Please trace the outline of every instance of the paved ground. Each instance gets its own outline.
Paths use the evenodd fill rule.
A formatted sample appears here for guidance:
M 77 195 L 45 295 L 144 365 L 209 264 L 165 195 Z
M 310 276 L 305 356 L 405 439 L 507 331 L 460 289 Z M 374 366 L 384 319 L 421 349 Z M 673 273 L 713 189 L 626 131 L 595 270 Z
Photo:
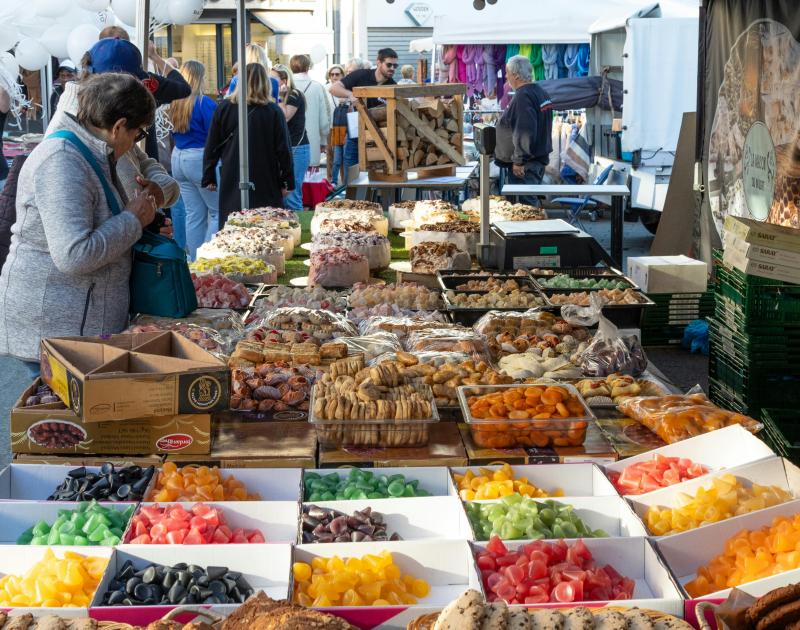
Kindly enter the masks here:
M 651 360 L 671 381 L 684 390 L 699 383 L 705 388 L 707 384 L 707 358 L 678 349 L 668 348 L 648 348 L 647 352 Z M 10 459 L 9 430 L 9 412 L 19 395 L 28 384 L 26 371 L 14 361 L 0 356 L 0 411 L 3 419 L 0 425 L 0 466 L 7 464 Z M 626 222 L 624 236 L 624 257 L 648 254 L 652 237 L 639 222 L 633 223 Z M 585 222 L 585 227 L 607 249 L 610 242 L 610 220 L 602 219 L 595 223 Z

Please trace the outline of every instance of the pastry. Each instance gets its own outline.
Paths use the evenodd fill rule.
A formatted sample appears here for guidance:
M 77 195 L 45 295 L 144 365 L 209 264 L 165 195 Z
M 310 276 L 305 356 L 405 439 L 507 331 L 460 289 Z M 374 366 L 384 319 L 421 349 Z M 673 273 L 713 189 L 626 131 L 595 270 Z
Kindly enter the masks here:
M 791 623 L 800 620 L 800 584 L 794 584 L 772 590 L 763 596 L 755 603 L 746 610 L 745 617 L 750 627 L 756 630 L 775 630 L 785 627 Z
M 529 609 L 529 614 L 531 625 L 531 630 L 561 630 L 564 623 L 564 616 L 560 611 L 552 609 Z
M 546 301 L 538 294 L 515 289 L 510 291 L 504 290 L 496 290 L 480 293 L 470 293 L 447 291 L 446 296 L 450 305 L 456 308 L 475 309 L 526 309 L 544 306 Z
M 345 249 L 353 253 L 366 257 L 371 270 L 383 269 L 389 266 L 391 255 L 391 245 L 387 237 L 373 232 L 321 232 L 314 237 L 311 246 L 311 253 L 334 247 Z
M 608 384 L 604 380 L 585 379 L 576 383 L 576 387 L 581 395 L 585 398 L 602 397 L 611 398 L 611 391 Z
M 470 589 L 446 606 L 434 623 L 433 630 L 481 630 L 484 610 L 483 596 L 477 591 Z
M 464 270 L 470 269 L 472 263 L 470 254 L 458 249 L 454 243 L 432 242 L 423 242 L 412 247 L 409 252 L 409 257 L 412 272 L 429 274 L 439 270 L 459 269 Z
M 533 630 L 534 626 L 532 624 L 532 617 L 524 610 L 508 610 L 507 626 L 507 630 Z
M 628 630 L 654 630 L 654 622 L 651 617 L 642 611 L 636 608 L 632 608 L 625 611 L 625 615 L 628 622 Z
M 507 630 L 508 607 L 506 603 L 502 600 L 498 600 L 484 606 L 484 609 L 481 630 Z
M 419 310 L 435 310 L 442 307 L 441 297 L 439 293 L 415 283 L 399 283 L 380 286 L 372 285 L 358 285 L 353 287 L 349 297 L 349 304 L 350 308 L 363 307 L 372 307 L 381 304 L 392 304 L 398 307 Z
M 594 626 L 594 618 L 592 613 L 588 608 L 582 607 L 575 607 L 564 612 L 564 619 L 563 630 L 593 630 Z
M 314 251 L 310 258 L 311 264 L 307 282 L 312 286 L 335 287 L 350 287 L 359 283 L 366 282 L 369 278 L 369 263 L 365 256 L 340 247 L 333 247 Z
M 628 621 L 626 616 L 621 612 L 614 610 L 608 610 L 602 609 L 594 612 L 594 624 L 593 628 L 596 630 L 627 630 L 628 626 Z
M 445 223 L 460 220 L 455 206 L 447 202 L 440 200 L 426 200 L 416 202 L 412 215 L 412 225 L 413 229 L 417 229 L 424 225 L 439 223 Z

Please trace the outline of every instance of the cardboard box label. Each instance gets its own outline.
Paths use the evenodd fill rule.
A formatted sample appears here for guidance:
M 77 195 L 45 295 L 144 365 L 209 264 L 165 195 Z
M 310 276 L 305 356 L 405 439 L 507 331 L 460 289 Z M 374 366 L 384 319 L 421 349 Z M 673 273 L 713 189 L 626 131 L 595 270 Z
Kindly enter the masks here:
M 222 401 L 227 402 L 227 382 L 228 376 L 227 372 L 221 372 L 217 374 L 206 374 L 200 375 L 188 374 L 179 376 L 178 383 L 180 395 L 179 405 L 179 413 L 183 414 L 196 413 L 204 413 L 216 408 Z

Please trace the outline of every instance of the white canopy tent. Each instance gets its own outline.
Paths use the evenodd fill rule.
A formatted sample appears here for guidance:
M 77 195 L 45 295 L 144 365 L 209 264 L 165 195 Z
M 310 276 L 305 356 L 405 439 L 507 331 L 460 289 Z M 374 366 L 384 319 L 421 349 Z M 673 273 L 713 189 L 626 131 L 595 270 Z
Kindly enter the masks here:
M 457 15 L 434 15 L 433 41 L 436 45 L 455 44 L 473 44 L 477 45 L 533 43 L 542 44 L 590 43 L 590 28 L 599 20 L 624 23 L 627 19 L 641 10 L 654 5 L 641 0 L 539 0 L 499 0 L 495 5 L 488 5 L 481 11 L 464 11 Z M 700 0 L 665 0 L 660 3 L 664 15 L 674 17 L 688 17 L 684 12 L 693 10 L 696 17 Z

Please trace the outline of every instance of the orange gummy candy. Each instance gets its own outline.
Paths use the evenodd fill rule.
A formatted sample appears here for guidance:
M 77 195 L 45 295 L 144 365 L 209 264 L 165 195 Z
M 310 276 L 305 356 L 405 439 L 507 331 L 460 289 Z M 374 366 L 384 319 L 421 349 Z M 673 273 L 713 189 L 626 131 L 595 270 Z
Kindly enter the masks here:
M 190 501 L 214 501 L 261 500 L 260 494 L 249 494 L 244 484 L 232 475 L 223 476 L 218 467 L 197 466 L 191 465 L 178 469 L 174 462 L 165 462 L 157 477 L 155 486 L 149 500 L 159 502 Z

